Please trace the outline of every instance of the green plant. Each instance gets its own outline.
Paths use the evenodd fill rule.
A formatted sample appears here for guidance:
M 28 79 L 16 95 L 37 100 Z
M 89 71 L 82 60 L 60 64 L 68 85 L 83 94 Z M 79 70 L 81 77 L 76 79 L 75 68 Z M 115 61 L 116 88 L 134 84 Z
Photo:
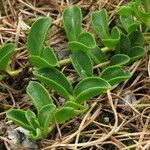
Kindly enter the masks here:
M 7 43 L 9 44 L 5 44 L 1 47 L 0 48 L 0 70 L 6 71 L 8 74 L 10 72 L 9 67 L 9 61 L 11 57 L 13 52 L 14 52 L 15 48 L 15 45 L 12 43 Z
M 127 31 L 130 31 L 130 28 L 133 28 L 133 25 L 135 29 L 136 29 L 138 25 L 139 24 L 137 23 L 142 21 L 149 29 L 150 27 L 150 4 L 148 0 L 144 0 L 144 4 L 145 8 L 144 9 L 142 5 L 140 4 L 142 4 L 142 0 L 133 0 L 126 6 L 122 6 L 117 9 L 117 14 L 121 15 L 120 16 L 121 21 L 123 25 Z M 130 24 L 129 25 L 129 20 L 132 23 Z M 133 18 L 136 17 L 136 20 Z
M 123 33 L 118 27 L 114 27 L 111 32 L 111 34 L 109 33 L 108 18 L 107 13 L 105 9 L 92 13 L 92 24 L 94 29 L 103 42 L 108 48 L 107 49 L 113 50 L 114 55 L 111 54 L 107 55 L 96 44 L 94 37 L 91 33 L 82 31 L 82 16 L 81 9 L 75 5 L 70 7 L 66 8 L 63 14 L 63 23 L 68 39 L 68 48 L 73 52 L 69 60 L 58 61 L 56 56 L 52 48 L 45 46 L 45 40 L 49 29 L 51 25 L 51 19 L 48 17 L 44 17 L 37 20 L 30 29 L 27 41 L 27 47 L 29 54 L 29 58 L 31 63 L 34 67 L 33 75 L 50 89 L 54 90 L 57 94 L 65 99 L 64 104 L 58 108 L 46 89 L 40 83 L 33 81 L 30 82 L 27 88 L 27 93 L 31 100 L 37 111 L 36 115 L 32 110 L 23 111 L 23 110 L 12 109 L 7 112 L 7 117 L 29 131 L 28 137 L 34 140 L 38 140 L 47 136 L 54 127 L 55 121 L 59 124 L 62 124 L 68 120 L 76 116 L 84 113 L 89 108 L 85 101 L 89 100 L 111 88 L 111 86 L 118 84 L 132 76 L 130 72 L 122 69 L 122 66 L 130 63 L 140 58 L 144 55 L 144 47 L 143 49 L 144 41 L 143 34 L 134 27 L 132 29 L 127 29 L 131 27 L 125 27 L 127 30 L 127 34 Z M 60 65 L 71 61 L 72 65 L 80 77 L 80 81 L 74 87 L 69 80 L 59 69 Z M 97 64 L 99 67 L 100 63 L 109 59 L 110 65 L 102 69 L 102 74 L 93 74 L 93 64 Z
M 38 113 L 35 115 L 34 111 L 28 110 L 25 111 L 17 109 L 12 109 L 7 112 L 7 117 L 15 122 L 24 128 L 29 131 L 28 136 L 33 140 L 38 140 L 42 138 L 47 136 L 51 130 L 52 129 L 48 127 L 51 125 L 54 118 L 54 114 L 56 110 L 56 106 L 52 103 L 52 100 L 50 96 L 46 90 L 42 85 L 37 82 L 35 82 L 31 81 L 27 88 L 27 93 L 35 107 L 36 107 Z

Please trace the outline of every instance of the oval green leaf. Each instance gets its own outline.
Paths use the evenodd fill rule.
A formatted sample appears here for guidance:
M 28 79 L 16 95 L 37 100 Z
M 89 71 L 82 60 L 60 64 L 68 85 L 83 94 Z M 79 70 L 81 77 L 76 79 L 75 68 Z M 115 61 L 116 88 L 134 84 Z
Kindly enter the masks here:
M 52 100 L 49 94 L 45 88 L 39 83 L 35 81 L 30 81 L 29 85 L 27 87 L 27 93 L 30 98 L 31 99 L 33 104 L 37 110 L 39 112 L 42 107 L 50 103 L 52 103 Z
M 18 125 L 24 128 L 25 129 L 32 131 L 34 131 L 32 127 L 31 125 L 30 127 L 30 124 L 27 119 L 25 114 L 26 112 L 26 111 L 14 109 L 10 109 L 10 110 L 6 112 L 6 114 L 7 118 L 13 121 Z
M 130 58 L 130 62 L 133 62 L 143 57 L 145 53 L 145 51 L 143 47 L 139 46 L 134 46 L 136 47 L 132 47 L 129 52 L 129 54 L 128 54 Z
M 129 34 L 128 35 L 129 40 L 130 38 L 131 47 L 139 46 L 143 47 L 144 45 L 144 36 L 142 32 L 140 31 L 134 31 Z
M 0 53 L 0 69 L 3 70 L 7 70 L 8 66 L 8 61 L 9 63 L 10 57 L 11 57 L 13 52 L 14 52 L 15 48 L 15 45 L 12 43 L 7 43 L 9 44 L 5 44 L 2 48 L 1 46 Z
M 108 22 L 108 15 L 106 10 L 105 9 L 101 9 L 103 10 L 93 12 L 92 15 L 92 26 L 95 31 L 100 38 L 103 39 L 108 39 L 110 36 Z
M 35 70 L 33 74 L 41 81 L 47 85 L 51 88 L 58 92 L 60 95 L 68 99 L 70 99 L 70 95 L 72 95 L 73 91 L 73 89 L 70 83 L 67 79 L 61 72 L 54 68 L 41 68 L 43 69 Z
M 51 25 L 51 19 L 48 17 L 43 17 L 39 19 L 32 24 L 34 25 L 32 25 L 30 30 L 29 33 L 27 40 L 27 48 L 30 56 L 31 55 L 39 55 L 37 56 L 41 55 L 42 51 L 42 50 L 44 47 L 44 42 L 47 35 L 49 29 Z
M 71 62 L 73 66 L 77 72 L 80 77 L 83 78 L 90 76 L 92 76 L 93 73 L 92 64 L 91 60 L 87 54 L 81 51 L 80 51 L 76 53 L 73 53 L 71 57 Z
M 126 71 L 122 70 L 120 66 L 111 66 L 103 70 L 100 77 L 104 79 L 112 86 L 116 84 L 118 84 L 125 80 L 130 78 L 132 76 L 130 72 L 128 71 Z
M 111 87 L 108 82 L 103 79 L 102 79 L 98 77 L 89 77 L 85 79 L 84 78 L 81 82 L 80 81 L 77 85 L 74 90 L 75 102 L 81 104 L 85 101 L 90 99 L 100 94 L 105 91 Z
M 106 61 L 106 55 L 99 47 L 95 47 L 95 48 L 88 51 L 87 53 L 92 60 L 95 64 L 99 64 L 105 61 Z
M 95 48 L 96 46 L 96 44 L 94 36 L 89 32 L 83 32 L 78 36 L 77 41 L 81 43 L 90 49 L 91 48 Z
M 116 49 L 116 53 L 119 53 L 128 55 L 130 48 L 130 46 L 131 44 L 129 39 L 128 36 L 124 35 L 126 34 L 121 33 L 121 35 L 119 43 L 117 45 Z
M 120 22 L 121 20 L 122 25 L 127 32 L 129 33 L 136 30 L 139 25 L 133 18 L 133 16 L 129 15 L 121 15 L 120 18 Z
M 37 128 L 40 126 L 36 117 L 36 116 L 33 111 L 29 110 L 27 110 L 25 114 L 26 118 L 34 130 L 36 131 L 36 127 Z
M 110 60 L 110 64 L 111 66 L 115 65 L 120 66 L 127 64 L 130 60 L 130 57 L 126 55 L 122 54 L 117 54 L 113 56 L 112 56 Z
M 38 121 L 40 125 L 40 127 L 44 130 L 44 134 L 48 134 L 50 124 L 52 124 L 52 120 L 54 119 L 55 109 L 56 111 L 56 106 L 53 104 L 49 104 L 47 105 L 42 107 L 39 113 L 38 117 Z
M 87 109 L 87 108 L 83 106 L 72 101 L 67 101 L 69 102 L 66 102 L 65 106 L 58 110 L 55 114 L 56 119 L 57 123 L 62 124 L 66 122 L 68 120 L 80 114 L 84 113 Z
M 49 47 L 46 47 L 43 51 L 42 55 L 40 56 L 45 60 L 52 66 L 56 66 L 58 61 L 53 49 Z
M 88 47 L 85 45 L 77 41 L 72 41 L 67 43 L 69 44 L 67 45 L 69 50 L 70 49 L 72 52 L 77 52 L 81 51 L 85 52 L 89 51 L 89 47 Z
M 69 7 L 68 7 L 64 10 L 63 15 L 63 23 L 67 36 L 69 41 L 76 41 L 78 37 L 82 31 L 82 13 L 80 8 L 76 6 L 71 6 Z

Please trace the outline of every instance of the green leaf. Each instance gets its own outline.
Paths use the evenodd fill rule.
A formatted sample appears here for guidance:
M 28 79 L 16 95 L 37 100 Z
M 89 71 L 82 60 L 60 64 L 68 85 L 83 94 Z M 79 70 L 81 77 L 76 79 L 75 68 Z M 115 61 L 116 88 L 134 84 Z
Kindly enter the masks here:
M 10 109 L 10 110 L 6 112 L 6 114 L 7 118 L 13 121 L 17 124 L 25 129 L 32 131 L 34 131 L 32 127 L 28 121 L 25 114 L 26 112 L 26 111 L 14 109 Z
M 48 47 L 47 46 L 44 50 L 43 48 L 42 54 L 39 56 L 33 55 L 29 55 L 29 57 L 31 64 L 35 67 L 39 69 L 41 68 L 50 67 L 54 67 L 56 66 L 58 61 L 56 56 L 52 48 Z
M 34 73 L 33 74 L 41 81 L 47 85 L 51 88 L 58 92 L 60 95 L 68 99 L 70 98 L 70 95 L 72 95 L 73 91 L 72 87 L 70 83 L 67 79 L 61 72 L 54 68 L 44 68 L 34 71 Z
M 75 102 L 81 104 L 85 101 L 90 99 L 100 94 L 110 88 L 110 86 L 108 82 L 98 77 L 89 77 L 85 79 L 84 79 L 78 83 L 74 90 L 74 96 L 76 97 Z
M 32 131 L 28 133 L 29 140 L 30 139 L 34 141 L 40 140 L 40 139 L 44 138 L 43 131 L 41 129 L 37 128 L 35 132 L 32 132 Z
M 9 43 L 7 44 L 6 44 L 2 47 L 0 49 L 0 69 L 3 70 L 7 70 L 8 66 L 9 60 L 12 54 L 15 49 L 15 45 L 13 43 Z
M 76 41 L 78 37 L 82 31 L 82 13 L 80 8 L 76 6 L 71 6 L 69 7 L 68 7 L 64 10 L 63 15 L 63 23 L 67 36 L 69 41 Z
M 26 118 L 34 130 L 36 131 L 36 127 L 37 128 L 40 126 L 36 117 L 36 116 L 33 111 L 29 110 L 28 109 L 25 113 Z
M 46 68 L 56 67 L 50 64 L 40 56 L 33 55 L 29 55 L 29 59 L 32 65 L 38 69 L 44 68 L 48 67 Z
M 83 106 L 72 101 L 67 101 L 69 102 L 66 102 L 65 106 L 61 108 L 57 111 L 55 115 L 56 119 L 56 120 L 59 124 L 63 124 L 64 123 L 68 120 L 80 114 L 84 113 L 87 109 L 87 108 Z
M 52 100 L 46 89 L 39 83 L 35 81 L 30 81 L 29 85 L 27 87 L 27 93 L 28 95 L 31 99 L 33 104 L 36 108 L 38 112 L 39 112 L 42 107 L 50 103 L 52 103 Z
M 108 39 L 110 36 L 109 32 L 108 19 L 108 15 L 106 10 L 105 9 L 101 9 L 103 10 L 93 12 L 92 15 L 92 26 L 95 31 L 100 38 L 103 39 Z
M 136 30 L 139 25 L 133 18 L 133 16 L 129 15 L 121 15 L 120 18 L 120 20 L 125 30 L 129 33 Z
M 38 118 L 39 123 L 41 128 L 44 130 L 44 134 L 48 134 L 49 130 L 49 127 L 51 123 L 52 125 L 52 120 L 53 120 L 56 108 L 57 107 L 53 104 L 49 104 L 47 105 L 42 107 L 39 113 Z
M 134 46 L 136 47 L 133 47 L 130 49 L 129 54 L 128 54 L 130 58 L 130 62 L 133 62 L 143 57 L 145 53 L 144 48 L 139 46 Z
M 144 37 L 142 32 L 140 31 L 135 31 L 131 32 L 128 36 L 129 40 L 130 38 L 131 47 L 139 46 L 143 47 L 144 45 Z
M 83 44 L 89 48 L 95 48 L 96 47 L 96 43 L 93 35 L 89 32 L 83 32 L 78 36 L 77 41 Z
M 78 51 L 80 52 L 74 53 L 72 54 L 71 58 L 71 62 L 73 66 L 77 72 L 80 77 L 83 78 L 90 76 L 92 76 L 93 71 L 92 67 L 92 63 L 91 60 L 87 54 L 82 52 L 83 51 Z
M 85 45 L 77 41 L 72 41 L 67 43 L 69 44 L 67 45 L 69 50 L 70 49 L 72 52 L 77 52 L 81 51 L 85 52 L 89 51 L 89 48 Z
M 44 60 L 45 60 L 52 66 L 56 66 L 56 65 L 58 61 L 53 49 L 49 47 L 46 47 L 43 51 L 43 52 L 41 56 Z
M 131 7 L 127 6 L 122 6 L 118 7 L 118 9 L 116 11 L 117 14 L 122 15 L 133 15 L 133 11 Z
M 124 35 L 126 34 L 121 33 L 120 41 L 119 42 L 116 49 L 116 53 L 119 53 L 128 55 L 130 48 L 130 46 L 131 44 L 129 39 L 128 36 Z
M 99 47 L 95 47 L 95 48 L 88 51 L 87 53 L 95 64 L 99 64 L 105 61 L 106 61 L 106 55 Z
M 111 66 L 114 65 L 121 66 L 126 64 L 130 61 L 130 57 L 126 55 L 122 54 L 119 54 L 112 56 L 110 60 L 110 64 Z
M 42 51 L 44 47 L 44 42 L 47 35 L 49 29 L 51 25 L 51 19 L 48 17 L 43 17 L 39 19 L 32 24 L 34 25 L 32 25 L 30 30 L 29 33 L 27 40 L 27 48 L 30 56 L 31 55 L 37 55 L 37 56 L 41 55 Z
M 96 43 L 94 38 L 92 34 L 88 32 L 84 32 L 82 33 L 78 36 L 78 37 L 77 41 L 72 41 L 68 43 L 68 47 L 71 51 L 76 52 L 81 51 L 86 52 L 91 49 L 96 47 Z
M 107 46 L 109 49 L 114 50 L 115 50 L 115 49 L 120 39 L 120 36 L 121 32 L 119 28 L 115 26 L 112 30 L 111 33 L 111 38 L 107 39 L 102 39 L 102 41 L 106 47 Z
M 120 66 L 111 66 L 103 70 L 100 77 L 104 79 L 112 86 L 116 84 L 118 84 L 125 80 L 130 78 L 132 76 L 130 72 L 128 71 L 126 71 L 122 70 Z

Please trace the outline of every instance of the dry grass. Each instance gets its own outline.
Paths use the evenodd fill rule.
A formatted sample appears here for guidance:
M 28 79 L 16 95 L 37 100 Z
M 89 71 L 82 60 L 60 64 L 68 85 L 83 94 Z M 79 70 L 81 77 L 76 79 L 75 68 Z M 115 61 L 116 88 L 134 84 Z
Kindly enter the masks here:
M 133 73 L 133 77 L 129 80 L 117 86 L 116 86 L 105 94 L 100 95 L 98 98 L 88 102 L 90 108 L 86 113 L 71 120 L 60 126 L 57 125 L 48 138 L 38 142 L 42 150 L 66 149 L 87 149 L 94 150 L 105 149 L 110 150 L 114 149 L 125 150 L 133 149 L 138 150 L 150 150 L 150 130 L 149 132 L 150 124 L 150 79 L 148 76 L 148 63 L 149 59 L 148 52 L 150 48 L 149 41 L 146 41 L 145 49 L 147 53 L 143 59 L 136 62 L 128 69 Z M 53 24 L 50 30 L 46 43 L 54 48 L 60 60 L 68 56 L 69 52 L 66 46 L 66 37 L 63 28 L 62 29 L 61 15 L 65 7 L 71 4 L 70 0 L 58 0 L 57 2 L 54 0 L 2 0 L 0 3 L 4 6 L 3 11 L 0 12 L 0 44 L 2 44 L 10 41 L 15 43 L 17 47 L 15 54 L 13 56 L 10 68 L 13 70 L 20 68 L 24 68 L 18 77 L 0 81 L 0 128 L 0 140 L 1 138 L 0 149 L 9 149 L 10 140 L 7 137 L 7 130 L 9 122 L 5 117 L 5 110 L 12 108 L 28 109 L 31 104 L 26 95 L 25 89 L 30 79 L 34 79 L 28 70 L 29 64 L 27 56 L 26 44 L 27 34 L 32 23 L 40 16 L 51 16 L 53 19 Z M 83 11 L 83 24 L 84 30 L 91 31 L 89 20 L 89 13 L 104 7 L 109 11 L 110 17 L 110 23 L 115 23 L 114 19 L 117 17 L 114 14 L 114 9 L 123 3 L 127 3 L 127 1 L 111 0 L 102 1 L 82 0 L 72 0 L 73 3 L 79 5 Z M 62 68 L 63 72 L 66 68 Z M 25 149 L 21 147 L 17 149 Z

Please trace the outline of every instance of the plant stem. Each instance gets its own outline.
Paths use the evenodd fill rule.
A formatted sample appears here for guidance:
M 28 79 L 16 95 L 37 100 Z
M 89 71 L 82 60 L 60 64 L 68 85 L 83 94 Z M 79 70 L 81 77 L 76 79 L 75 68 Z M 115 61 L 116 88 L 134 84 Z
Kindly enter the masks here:
M 60 60 L 58 63 L 58 67 L 67 65 L 68 63 L 69 65 L 71 61 L 70 58 L 66 58 L 68 59 Z M 102 51 L 106 53 L 107 51 L 108 53 L 109 49 L 108 47 L 105 47 L 101 49 Z
M 94 69 L 106 66 L 107 65 L 111 62 L 110 61 L 106 61 L 106 62 L 101 63 L 93 67 L 93 69 Z
M 57 67 L 58 66 L 59 67 L 67 65 L 71 63 L 71 62 L 70 58 L 69 58 L 62 60 L 58 61 Z M 17 70 L 12 71 L 10 70 L 5 71 L 11 76 L 14 77 L 18 76 L 19 73 L 23 71 L 23 69 L 21 68 Z M 93 69 L 94 69 L 105 66 L 109 64 L 109 61 L 108 61 L 101 63 L 93 67 Z M 4 74 L 0 75 L 0 80 L 2 80 L 8 76 L 7 74 Z M 107 52 L 110 50 L 106 47 L 105 47 L 101 49 L 103 52 Z

